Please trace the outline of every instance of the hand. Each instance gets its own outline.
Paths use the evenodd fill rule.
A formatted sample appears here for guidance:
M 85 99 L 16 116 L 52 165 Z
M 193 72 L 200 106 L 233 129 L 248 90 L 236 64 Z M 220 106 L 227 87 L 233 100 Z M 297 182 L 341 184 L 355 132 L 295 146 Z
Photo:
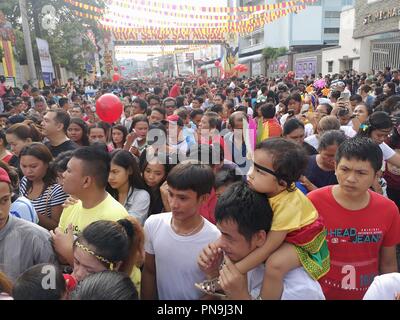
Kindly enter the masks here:
M 136 131 L 132 130 L 132 132 L 127 135 L 126 140 L 126 144 L 128 145 L 132 145 L 132 144 L 137 137 L 137 135 Z
M 67 233 L 64 233 L 60 228 L 56 228 L 54 231 L 50 231 L 53 247 L 61 262 L 67 263 L 71 265 L 73 264 L 73 243 L 74 239 L 73 232 L 73 227 L 71 223 L 67 229 Z
M 63 208 L 68 208 L 68 207 L 73 205 L 77 203 L 79 200 L 73 197 L 74 196 L 69 196 L 62 205 Z
M 311 191 L 317 189 L 313 184 L 306 176 L 302 175 L 299 179 L 300 183 L 302 184 L 306 187 L 308 191 Z
M 217 277 L 219 275 L 218 271 L 221 264 L 223 260 L 223 254 L 222 249 L 218 247 L 216 243 L 211 243 L 203 249 L 198 258 L 197 262 L 200 269 L 210 279 Z
M 161 184 L 160 191 L 161 195 L 168 196 L 168 185 L 166 180 L 162 185 Z
M 229 299 L 234 300 L 250 300 L 251 297 L 248 291 L 247 275 L 241 274 L 235 265 L 231 261 L 228 256 L 225 255 L 225 263 L 224 267 L 220 271 L 220 275 L 219 280 L 221 287 Z
M 129 151 L 134 155 L 137 157 L 140 157 L 140 153 L 138 148 L 134 147 L 131 147 Z

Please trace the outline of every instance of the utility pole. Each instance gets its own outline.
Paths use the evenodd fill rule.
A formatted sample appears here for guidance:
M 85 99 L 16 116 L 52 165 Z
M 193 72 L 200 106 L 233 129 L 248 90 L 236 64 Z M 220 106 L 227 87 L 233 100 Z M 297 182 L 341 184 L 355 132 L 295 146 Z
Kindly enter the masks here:
M 31 80 L 33 86 L 38 86 L 37 79 L 36 71 L 34 61 L 32 45 L 28 20 L 27 13 L 26 4 L 26 0 L 19 0 L 20 11 L 21 13 L 22 25 L 24 37 L 24 41 L 27 58 L 29 72 L 30 82 Z

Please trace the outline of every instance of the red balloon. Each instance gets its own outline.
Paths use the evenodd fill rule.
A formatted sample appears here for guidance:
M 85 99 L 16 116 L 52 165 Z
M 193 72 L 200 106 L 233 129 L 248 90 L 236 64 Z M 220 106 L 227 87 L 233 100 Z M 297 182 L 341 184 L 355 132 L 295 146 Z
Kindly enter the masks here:
M 118 67 L 116 66 L 114 66 L 114 71 L 117 72 L 118 71 Z
M 123 105 L 119 98 L 113 94 L 108 93 L 101 96 L 96 102 L 96 112 L 100 119 L 103 121 L 110 123 L 114 122 L 120 118 L 122 114 L 123 110 Z
M 117 73 L 115 73 L 112 78 L 114 82 L 116 82 L 120 80 L 121 78 L 121 76 Z

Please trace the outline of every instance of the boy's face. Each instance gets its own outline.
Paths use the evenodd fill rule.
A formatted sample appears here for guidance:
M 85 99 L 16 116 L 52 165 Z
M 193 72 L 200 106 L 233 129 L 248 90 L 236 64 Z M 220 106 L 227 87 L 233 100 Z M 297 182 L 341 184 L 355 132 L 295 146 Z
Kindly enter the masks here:
M 356 200 L 363 196 L 366 191 L 370 188 L 373 183 L 375 179 L 377 174 L 369 161 L 364 161 L 356 159 L 349 159 L 342 157 L 339 162 L 336 166 L 335 172 L 340 188 L 347 194 L 352 197 Z
M 183 221 L 189 219 L 198 213 L 199 208 L 206 198 L 206 196 L 202 196 L 198 197 L 196 192 L 192 190 L 179 190 L 169 186 L 168 189 L 168 199 L 174 219 L 176 220 Z

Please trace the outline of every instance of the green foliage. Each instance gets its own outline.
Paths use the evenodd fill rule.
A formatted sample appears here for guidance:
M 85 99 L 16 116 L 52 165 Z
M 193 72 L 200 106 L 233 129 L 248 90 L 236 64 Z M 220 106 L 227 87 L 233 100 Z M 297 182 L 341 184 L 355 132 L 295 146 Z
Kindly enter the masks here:
M 97 39 L 103 32 L 97 28 L 96 21 L 76 16 L 73 12 L 84 10 L 66 3 L 64 0 L 27 0 L 27 7 L 28 17 L 31 33 L 32 44 L 36 62 L 38 63 L 37 47 L 35 37 L 43 38 L 48 41 L 50 53 L 54 64 L 57 64 L 81 76 L 84 71 L 85 56 L 89 53 L 94 52 L 95 48 L 85 36 L 89 29 L 93 31 Z M 11 22 L 16 36 L 16 40 L 15 53 L 18 60 L 21 64 L 26 64 L 26 55 L 21 22 L 20 17 L 19 0 L 8 0 L 0 3 L 0 8 L 4 13 L 7 20 Z M 42 9 L 46 5 L 52 5 L 55 9 L 55 30 L 45 30 L 42 25 L 43 16 Z M 104 8 L 105 4 L 103 0 L 85 0 L 86 4 L 92 5 L 100 8 Z
M 280 56 L 286 55 L 288 51 L 288 49 L 284 47 L 277 48 L 267 47 L 263 49 L 262 53 L 265 59 L 270 60 L 274 60 Z

